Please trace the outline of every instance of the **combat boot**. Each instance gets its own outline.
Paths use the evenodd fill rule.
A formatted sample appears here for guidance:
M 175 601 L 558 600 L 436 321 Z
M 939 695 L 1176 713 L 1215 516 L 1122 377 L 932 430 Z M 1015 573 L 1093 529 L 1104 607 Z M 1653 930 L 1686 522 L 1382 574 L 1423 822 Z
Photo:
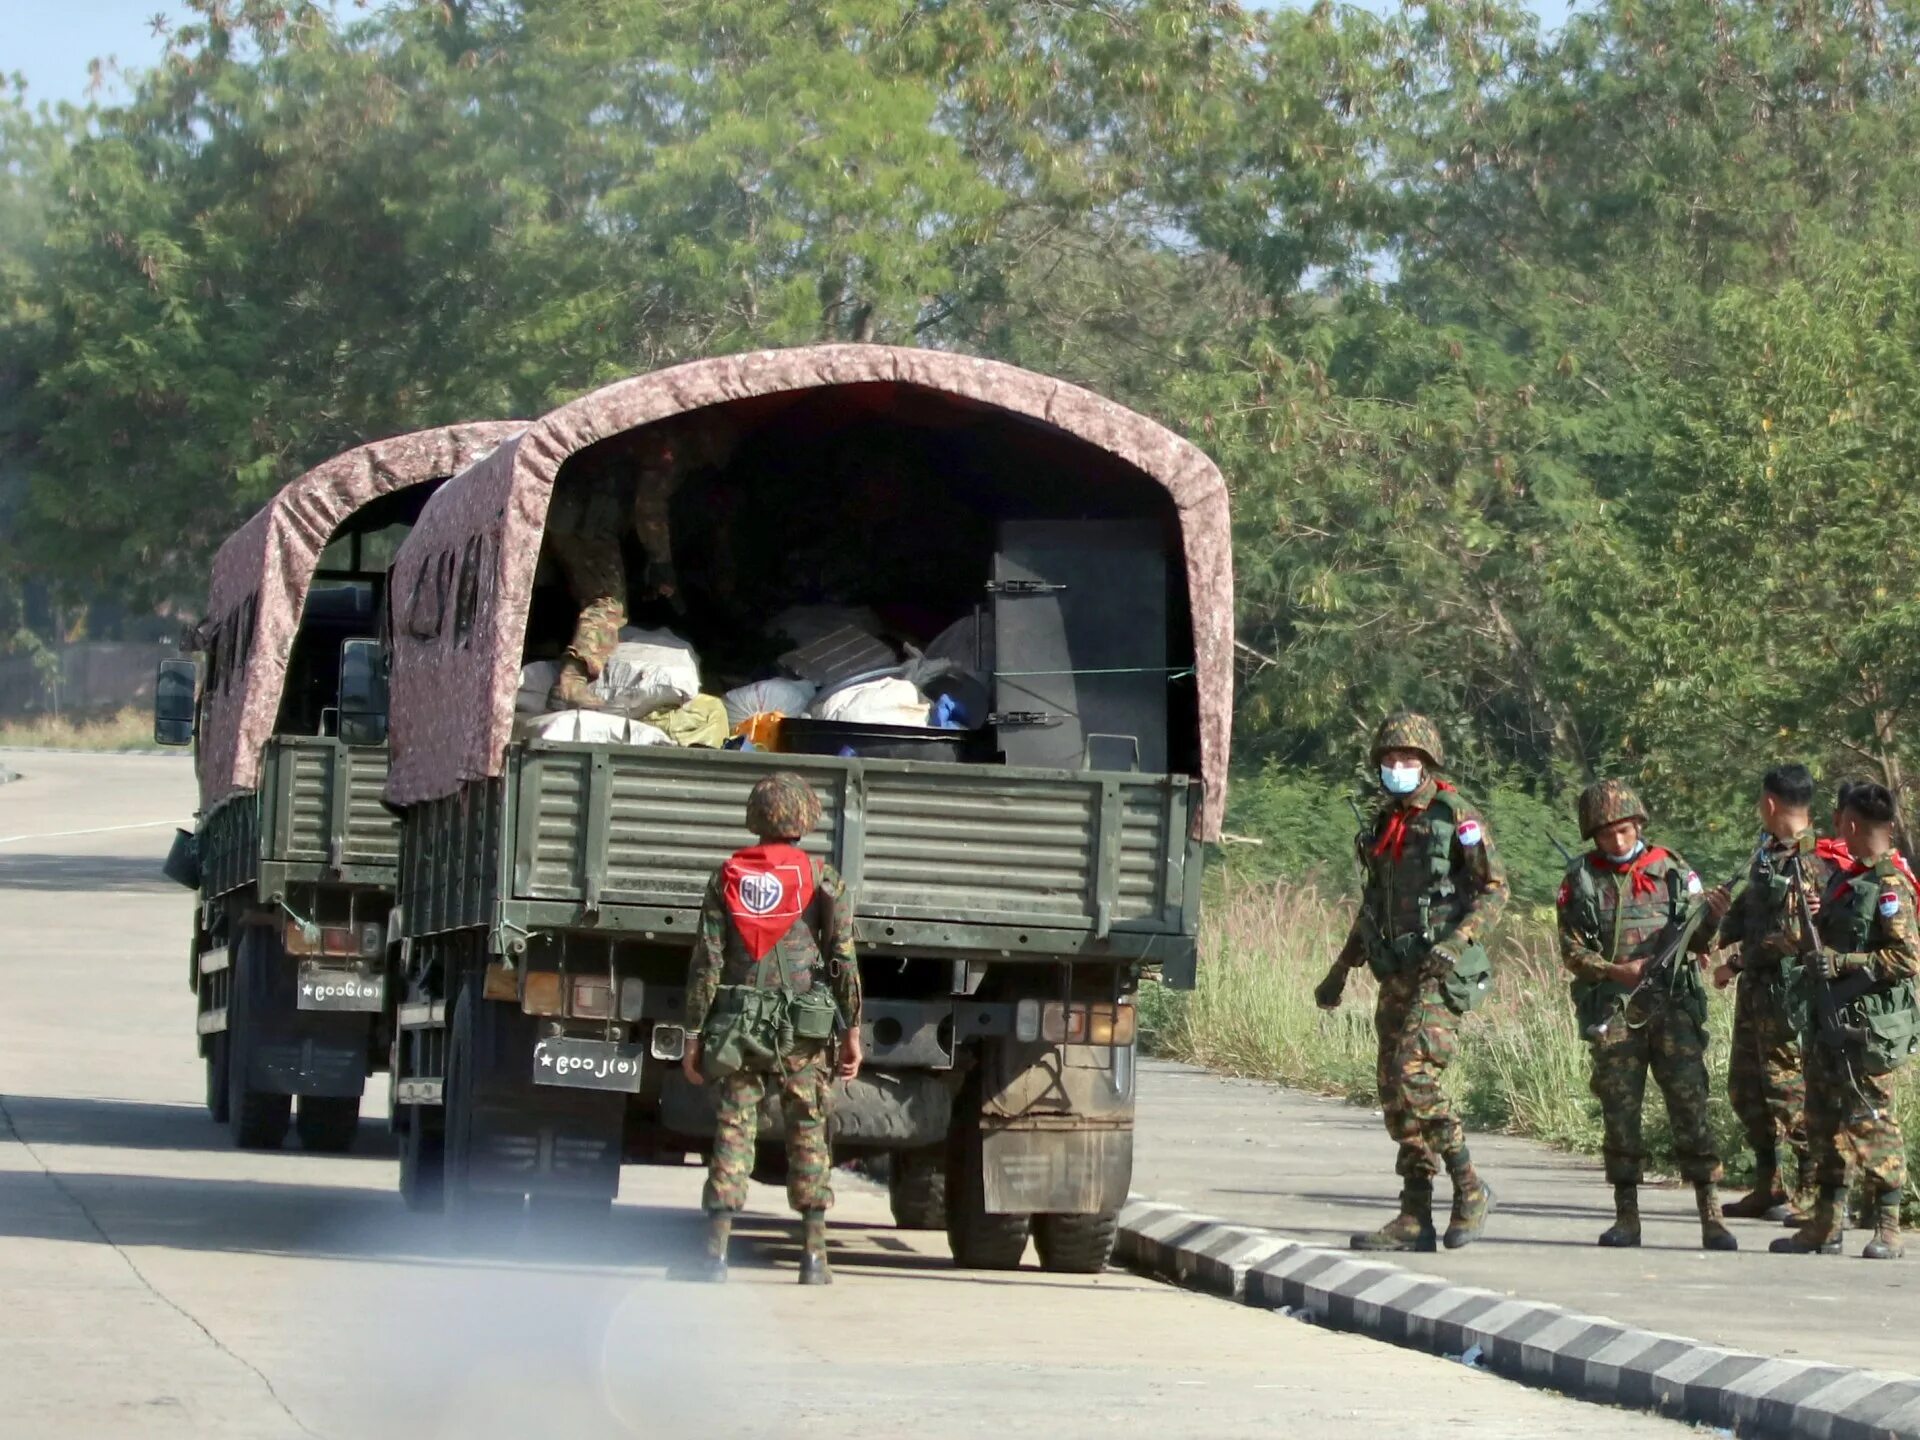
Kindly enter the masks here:
M 1709 1251 L 1738 1251 L 1737 1240 L 1726 1226 L 1717 1190 L 1711 1181 L 1695 1182 L 1694 1188 L 1702 1233 L 1702 1247 Z
M 1728 1218 L 1747 1219 L 1775 1218 L 1774 1211 L 1784 1212 L 1790 1201 L 1781 1179 L 1776 1152 L 1756 1154 L 1756 1171 L 1754 1185 L 1750 1193 L 1724 1207 L 1724 1216 Z
M 1613 1186 L 1616 1215 L 1614 1224 L 1598 1236 L 1598 1245 L 1605 1248 L 1636 1248 L 1641 1245 L 1642 1237 L 1636 1184 L 1617 1184 Z
M 1358 1251 L 1431 1253 L 1437 1249 L 1437 1237 L 1432 1215 L 1433 1185 L 1431 1178 L 1406 1178 L 1401 1192 L 1399 1214 L 1376 1231 L 1351 1236 L 1351 1248 Z
M 1845 1187 L 1824 1185 L 1819 1188 L 1818 1197 L 1812 1214 L 1805 1225 L 1793 1234 L 1776 1239 L 1769 1248 L 1771 1253 L 1790 1254 L 1839 1254 L 1844 1240 L 1844 1206 L 1846 1202 Z
M 1450 1221 L 1442 1241 L 1447 1249 L 1462 1248 L 1480 1237 L 1488 1217 L 1495 1210 L 1496 1198 L 1492 1189 L 1477 1174 L 1466 1151 L 1462 1150 L 1448 1161 L 1449 1174 L 1454 1188 Z
M 1817 1201 L 1817 1187 L 1814 1180 L 1814 1167 L 1808 1154 L 1802 1150 L 1796 1152 L 1797 1167 L 1795 1188 L 1785 1204 L 1768 1213 L 1768 1218 L 1797 1229 L 1810 1219 Z
M 1874 1236 L 1867 1244 L 1862 1253 L 1863 1258 L 1874 1260 L 1896 1260 L 1904 1257 L 1900 1222 L 1901 1194 L 1900 1190 L 1888 1190 L 1878 1194 Z
M 727 1252 L 729 1248 L 733 1211 L 711 1210 L 707 1212 L 708 1224 L 703 1253 L 699 1258 L 682 1262 L 669 1269 L 669 1279 L 701 1283 L 724 1283 L 728 1277 Z
M 811 1210 L 802 1213 L 803 1247 L 798 1279 L 801 1285 L 827 1285 L 832 1283 L 832 1273 L 828 1262 L 826 1228 L 826 1214 L 824 1210 Z

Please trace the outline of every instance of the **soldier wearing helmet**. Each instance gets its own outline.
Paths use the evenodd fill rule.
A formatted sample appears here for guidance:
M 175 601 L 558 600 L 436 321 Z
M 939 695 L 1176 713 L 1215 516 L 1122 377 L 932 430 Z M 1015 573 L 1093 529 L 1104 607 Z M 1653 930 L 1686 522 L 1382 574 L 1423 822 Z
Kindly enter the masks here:
M 798 844 L 820 821 L 820 800 L 802 776 L 781 771 L 756 783 L 746 806 L 747 827 L 760 842 L 735 853 L 715 872 L 703 899 L 686 992 L 687 1047 L 681 1065 L 690 1084 L 714 1083 L 717 1123 L 703 1204 L 709 1221 L 705 1255 L 698 1264 L 679 1270 L 681 1277 L 723 1282 L 733 1216 L 744 1207 L 754 1158 L 759 1105 L 769 1088 L 779 1094 L 786 1127 L 789 1202 L 803 1219 L 801 1284 L 829 1284 L 825 1216 L 833 1201 L 827 1122 L 832 1079 L 855 1077 L 863 1058 L 861 1031 L 862 995 L 846 884 L 831 865 L 807 857 Z
M 1440 774 L 1445 756 L 1438 728 L 1425 716 L 1403 712 L 1388 718 L 1377 730 L 1370 753 L 1384 796 L 1354 842 L 1365 880 L 1359 911 L 1341 954 L 1314 994 L 1323 1009 L 1337 1008 L 1349 971 L 1366 964 L 1377 978 L 1378 1079 L 1386 1128 L 1398 1143 L 1397 1171 L 1402 1181 L 1399 1214 L 1377 1231 L 1352 1237 L 1356 1250 L 1431 1251 L 1438 1244 L 1432 1214 L 1434 1181 L 1444 1165 L 1453 1185 L 1453 1207 L 1444 1240 L 1449 1249 L 1464 1246 L 1479 1236 L 1495 1199 L 1472 1165 L 1463 1127 L 1440 1082 L 1456 1051 L 1459 1017 L 1476 1005 L 1491 981 L 1489 960 L 1480 940 L 1505 903 L 1507 884 L 1484 819 Z
M 1645 843 L 1647 812 L 1636 793 L 1620 780 L 1604 780 L 1589 786 L 1578 799 L 1580 831 L 1593 849 L 1571 863 L 1558 893 L 1559 946 L 1563 964 L 1573 977 L 1572 1000 L 1591 1055 L 1591 1088 L 1603 1110 L 1605 1168 L 1615 1199 L 1615 1221 L 1598 1239 L 1605 1248 L 1637 1247 L 1642 1241 L 1637 1193 L 1646 1156 L 1642 1132 L 1643 1099 L 1649 1069 L 1664 1096 L 1671 1124 L 1677 1169 L 1693 1184 L 1705 1248 L 1724 1252 L 1738 1248 L 1723 1219 L 1716 1188 L 1721 1173 L 1708 1121 L 1706 994 L 1695 955 L 1703 956 L 1713 942 L 1700 881 L 1677 854 Z

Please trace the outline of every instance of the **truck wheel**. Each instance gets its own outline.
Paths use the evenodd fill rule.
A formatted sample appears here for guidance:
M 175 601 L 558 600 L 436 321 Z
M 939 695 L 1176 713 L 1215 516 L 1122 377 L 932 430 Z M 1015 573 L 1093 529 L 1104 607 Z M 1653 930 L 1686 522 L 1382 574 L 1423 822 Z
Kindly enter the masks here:
M 940 1231 L 946 1227 L 946 1158 L 940 1146 L 891 1153 L 888 1180 L 890 1208 L 897 1228 L 918 1231 Z
M 445 1156 L 444 1132 L 438 1107 L 405 1106 L 411 1117 L 399 1130 L 399 1186 L 403 1200 L 409 1210 L 418 1213 L 441 1213 L 444 1203 L 444 1178 Z M 396 1120 L 401 1112 L 396 1110 Z
M 1050 1214 L 1034 1216 L 1033 1222 L 1034 1238 L 1042 1268 L 1054 1273 L 1097 1274 L 1107 1269 L 1114 1246 L 1119 1216 L 1114 1211 L 1092 1214 Z
M 499 1225 L 521 1209 L 522 1196 L 474 1189 L 471 1183 L 471 1160 L 474 1142 L 476 1068 L 479 1017 L 472 987 L 463 984 L 456 1002 L 449 1030 L 443 1097 L 445 1120 L 443 1182 L 444 1210 L 452 1226 L 470 1237 L 492 1225 Z
M 272 933 L 266 927 L 256 926 L 245 931 L 233 975 L 225 1035 L 228 1073 L 228 1120 L 235 1146 L 247 1149 L 279 1149 L 284 1142 L 292 1115 L 292 1096 L 255 1090 L 248 1086 L 254 1036 L 249 1020 L 252 977 L 275 957 Z
M 964 1269 L 1009 1270 L 1018 1268 L 1025 1253 L 1029 1232 L 1029 1216 L 988 1213 L 985 1207 L 981 1136 L 976 1119 L 960 1119 L 950 1141 L 947 1176 L 945 1227 L 954 1264 Z
M 294 1125 L 304 1150 L 319 1153 L 343 1153 L 351 1148 L 359 1125 L 360 1097 L 327 1097 L 303 1095 L 299 1098 Z
M 227 1124 L 229 1116 L 229 1078 L 227 1034 L 223 1031 L 209 1034 L 205 1062 L 205 1104 L 211 1118 L 215 1124 Z

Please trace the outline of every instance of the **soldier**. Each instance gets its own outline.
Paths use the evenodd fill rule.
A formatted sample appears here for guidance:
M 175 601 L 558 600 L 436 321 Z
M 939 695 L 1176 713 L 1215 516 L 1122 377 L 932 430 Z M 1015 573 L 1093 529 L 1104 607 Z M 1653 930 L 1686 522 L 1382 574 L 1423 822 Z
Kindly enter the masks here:
M 1774 1253 L 1835 1254 L 1842 1248 L 1849 1169 L 1862 1171 L 1874 1196 L 1875 1234 L 1862 1253 L 1868 1260 L 1902 1257 L 1899 1216 L 1906 1176 L 1904 1143 L 1893 1107 L 1893 1074 L 1920 1046 L 1920 1005 L 1916 1005 L 1915 977 L 1920 974 L 1920 944 L 1914 928 L 1915 889 L 1895 860 L 1892 844 L 1896 815 L 1893 794 L 1880 784 L 1859 783 L 1846 794 L 1840 829 L 1852 859 L 1831 873 L 1816 920 L 1820 941 L 1790 973 L 1790 997 L 1801 1026 L 1806 1068 L 1808 1130 L 1818 1196 L 1813 1213 L 1801 1230 L 1773 1242 Z
M 1572 973 L 1575 1010 L 1592 1055 L 1591 1087 L 1603 1113 L 1605 1170 L 1614 1192 L 1615 1221 L 1597 1240 L 1607 1248 L 1638 1247 L 1642 1237 L 1637 1195 L 1646 1155 L 1642 1132 L 1642 1111 L 1649 1068 L 1666 1102 L 1680 1173 L 1693 1184 L 1705 1250 L 1736 1251 L 1737 1243 L 1723 1221 L 1716 1185 L 1721 1175 L 1708 1120 L 1706 992 L 1692 954 L 1704 954 L 1712 939 L 1693 903 L 1701 897 L 1701 882 L 1678 855 L 1645 843 L 1646 809 L 1627 784 L 1609 780 L 1590 785 L 1579 798 L 1580 830 L 1594 848 L 1571 864 L 1558 893 L 1559 941 L 1563 964 Z
M 1397 1172 L 1401 1178 L 1400 1213 L 1377 1231 L 1352 1237 L 1354 1249 L 1427 1252 L 1436 1248 L 1432 1205 L 1435 1176 L 1444 1163 L 1453 1184 L 1453 1206 L 1444 1244 L 1457 1249 L 1479 1237 L 1495 1198 L 1473 1168 L 1461 1122 L 1441 1087 L 1441 1078 L 1456 1052 L 1459 1017 L 1475 1005 L 1491 981 L 1489 960 L 1478 939 L 1496 919 L 1508 894 L 1505 877 L 1483 819 L 1439 774 L 1445 760 L 1438 728 L 1424 716 L 1402 712 L 1387 719 L 1377 731 L 1370 755 L 1386 794 L 1355 842 L 1366 880 L 1360 907 L 1346 944 L 1314 996 L 1322 1009 L 1336 1009 L 1350 971 L 1366 963 L 1377 978 L 1378 1085 L 1387 1129 L 1398 1143 Z
M 715 872 L 704 897 L 686 991 L 686 1024 L 690 1037 L 682 1064 L 689 1083 L 716 1083 L 717 1123 L 703 1205 L 709 1221 L 705 1260 L 682 1276 L 724 1282 L 732 1218 L 744 1206 L 754 1156 L 758 1108 L 769 1084 L 778 1088 L 786 1126 L 789 1202 L 803 1218 L 802 1284 L 831 1284 L 826 1247 L 826 1212 L 833 1202 L 827 1120 L 831 1080 L 856 1076 L 863 1057 L 861 1034 L 862 994 L 852 935 L 852 912 L 845 883 L 831 865 L 813 862 L 796 845 L 819 822 L 819 799 L 803 778 L 783 771 L 759 780 L 747 801 L 747 826 L 763 843 L 736 853 Z M 843 1034 L 837 1065 L 832 1054 L 836 1029 Z
M 1725 1208 L 1729 1218 L 1806 1219 L 1789 1198 L 1781 1174 L 1779 1147 L 1783 1139 L 1795 1159 L 1796 1189 L 1805 1204 L 1812 1185 L 1804 1116 L 1805 1094 L 1799 1034 L 1789 1018 L 1782 962 L 1797 954 L 1803 942 L 1799 905 L 1791 891 L 1796 876 L 1817 910 L 1819 892 L 1831 868 L 1824 842 L 1817 842 L 1812 829 L 1813 778 L 1805 766 L 1785 763 L 1764 774 L 1757 806 L 1763 833 L 1737 900 L 1726 887 L 1716 887 L 1707 897 L 1708 912 L 1717 925 L 1716 944 L 1738 944 L 1737 952 L 1714 971 L 1716 989 L 1738 982 L 1728 1069 L 1728 1096 L 1756 1160 L 1753 1191 Z

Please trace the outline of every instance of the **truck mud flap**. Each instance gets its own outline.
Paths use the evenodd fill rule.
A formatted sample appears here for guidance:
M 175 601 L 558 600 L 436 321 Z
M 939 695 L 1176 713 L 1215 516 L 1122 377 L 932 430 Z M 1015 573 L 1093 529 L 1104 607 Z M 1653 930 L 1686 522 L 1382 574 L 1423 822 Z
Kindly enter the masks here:
M 915 1148 L 944 1142 L 951 1124 L 953 1096 L 950 1078 L 937 1073 L 869 1071 L 850 1081 L 834 1082 L 828 1133 L 836 1145 L 875 1149 Z M 716 1119 L 712 1085 L 692 1086 L 675 1070 L 662 1077 L 661 1122 L 670 1132 L 704 1139 L 712 1136 Z M 762 1102 L 759 1118 L 759 1135 L 770 1140 L 784 1134 L 784 1123 L 776 1094 Z
M 1133 1132 L 1131 1128 L 1019 1128 L 987 1129 L 982 1136 L 983 1189 L 986 1211 L 998 1214 L 1088 1214 L 1117 1211 L 1124 1205 L 1131 1180 Z
M 531 1059 L 537 1039 L 537 1023 L 513 1006 L 487 1001 L 479 1009 L 471 1155 L 468 1160 L 470 1183 L 477 1189 L 560 1198 L 611 1199 L 617 1193 L 622 1153 L 622 1134 L 627 1097 L 624 1093 L 534 1084 Z
M 368 1071 L 368 1025 L 364 1019 L 347 1019 L 345 1023 L 292 1027 L 264 1023 L 257 1027 L 248 1048 L 247 1088 L 266 1093 L 342 1098 L 361 1096 Z

